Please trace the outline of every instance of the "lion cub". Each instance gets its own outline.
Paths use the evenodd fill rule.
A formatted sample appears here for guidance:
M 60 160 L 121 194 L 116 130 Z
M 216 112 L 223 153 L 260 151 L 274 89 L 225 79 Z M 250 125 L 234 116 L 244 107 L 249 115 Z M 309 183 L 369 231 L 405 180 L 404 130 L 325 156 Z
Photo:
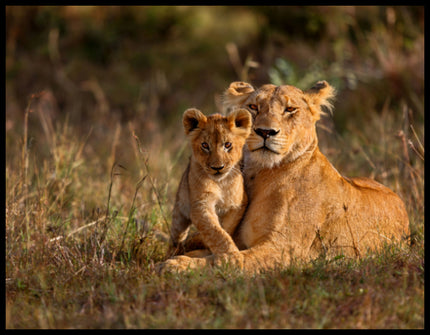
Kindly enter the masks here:
M 176 196 L 171 228 L 171 237 L 174 248 L 183 243 L 187 237 L 191 222 L 196 226 L 198 233 L 195 237 L 200 243 L 199 247 L 207 247 L 214 254 L 230 252 L 237 252 L 238 250 L 231 236 L 242 217 L 247 204 L 247 197 L 244 189 L 243 178 L 239 166 L 242 155 L 242 148 L 251 130 L 252 119 L 250 113 L 244 109 L 239 109 L 226 117 L 216 114 L 205 116 L 199 110 L 191 108 L 185 111 L 183 118 L 183 125 L 192 147 L 192 154 L 188 165 L 182 176 Z

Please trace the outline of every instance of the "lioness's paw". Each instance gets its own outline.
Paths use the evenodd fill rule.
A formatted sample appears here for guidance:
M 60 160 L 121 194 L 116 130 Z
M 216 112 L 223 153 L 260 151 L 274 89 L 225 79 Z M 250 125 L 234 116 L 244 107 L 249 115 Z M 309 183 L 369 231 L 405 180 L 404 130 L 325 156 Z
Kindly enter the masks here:
M 161 274 L 169 272 L 182 272 L 186 271 L 190 269 L 194 269 L 205 265 L 205 263 L 202 259 L 192 258 L 185 256 L 176 256 L 170 259 L 169 259 L 164 262 L 156 264 L 156 270 L 158 274 Z
M 232 253 L 228 253 L 217 255 L 215 255 L 215 259 L 214 264 L 217 266 L 222 267 L 227 266 L 231 266 L 240 270 L 242 270 L 244 265 L 244 259 L 243 255 L 239 252 L 230 252 Z

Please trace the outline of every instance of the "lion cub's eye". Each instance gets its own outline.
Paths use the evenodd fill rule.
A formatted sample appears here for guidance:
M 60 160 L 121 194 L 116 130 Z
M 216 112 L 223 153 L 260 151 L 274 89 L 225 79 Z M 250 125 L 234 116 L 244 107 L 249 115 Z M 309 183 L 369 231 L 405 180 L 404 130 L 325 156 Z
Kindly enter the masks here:
M 226 142 L 224 145 L 225 148 L 229 150 L 230 149 L 232 148 L 232 143 L 230 142 Z
M 292 113 L 296 111 L 297 109 L 297 108 L 290 106 L 289 106 L 285 108 L 284 113 Z
M 208 143 L 204 142 L 201 144 L 201 145 L 203 149 L 208 150 L 209 150 L 209 146 Z
M 258 106 L 254 104 L 251 104 L 247 106 L 249 107 L 249 108 L 256 111 L 258 110 Z

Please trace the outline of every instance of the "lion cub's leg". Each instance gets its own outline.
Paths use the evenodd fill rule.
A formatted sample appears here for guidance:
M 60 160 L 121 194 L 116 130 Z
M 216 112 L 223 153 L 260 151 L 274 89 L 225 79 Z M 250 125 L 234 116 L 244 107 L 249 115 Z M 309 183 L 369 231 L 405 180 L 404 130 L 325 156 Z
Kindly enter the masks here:
M 202 249 L 206 249 L 207 247 L 204 242 L 200 233 L 201 232 L 197 232 L 188 235 L 187 239 L 182 243 L 181 243 L 184 249 L 184 253 L 192 250 Z
M 202 257 L 210 255 L 211 253 L 207 248 L 204 242 L 202 234 L 198 232 L 191 236 L 190 236 L 184 241 L 182 245 L 186 256 L 191 257 Z M 232 236 L 244 213 L 246 206 L 246 202 L 239 207 L 233 208 L 224 213 L 220 219 L 222 223 L 222 228 L 231 236 Z M 226 247 L 219 248 L 215 247 L 216 250 L 220 250 L 223 248 L 229 248 L 228 244 Z M 218 241 L 217 245 L 223 244 Z
M 172 215 L 171 234 L 171 239 L 173 246 L 177 246 L 177 245 L 185 240 L 188 234 L 189 228 L 190 230 L 191 220 L 182 214 L 178 207 L 179 207 L 176 202 L 175 207 Z
M 196 226 L 201 235 L 204 242 L 213 254 L 232 252 L 237 252 L 238 249 L 229 233 L 227 233 L 221 225 L 215 210 L 215 205 L 210 206 L 201 204 L 200 202 L 196 202 L 191 208 L 191 220 Z
M 184 241 L 187 237 L 191 222 L 189 215 L 189 192 L 188 177 L 190 169 L 190 163 L 182 175 L 181 179 L 176 196 L 176 198 L 172 215 L 172 221 L 170 235 L 171 233 L 171 242 L 175 248 L 179 243 Z

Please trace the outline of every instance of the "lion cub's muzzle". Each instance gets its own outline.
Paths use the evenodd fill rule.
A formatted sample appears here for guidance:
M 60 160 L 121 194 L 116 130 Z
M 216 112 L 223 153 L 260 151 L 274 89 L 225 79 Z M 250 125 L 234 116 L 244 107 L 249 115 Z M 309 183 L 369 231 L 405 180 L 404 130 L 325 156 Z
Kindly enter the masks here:
M 223 165 L 219 166 L 210 166 L 211 169 L 215 171 L 216 174 L 221 173 L 225 166 Z
M 230 167 L 226 165 L 223 164 L 215 165 L 216 164 L 207 166 L 207 170 L 209 174 L 212 178 L 218 179 L 222 179 L 226 176 L 227 176 L 230 171 Z

